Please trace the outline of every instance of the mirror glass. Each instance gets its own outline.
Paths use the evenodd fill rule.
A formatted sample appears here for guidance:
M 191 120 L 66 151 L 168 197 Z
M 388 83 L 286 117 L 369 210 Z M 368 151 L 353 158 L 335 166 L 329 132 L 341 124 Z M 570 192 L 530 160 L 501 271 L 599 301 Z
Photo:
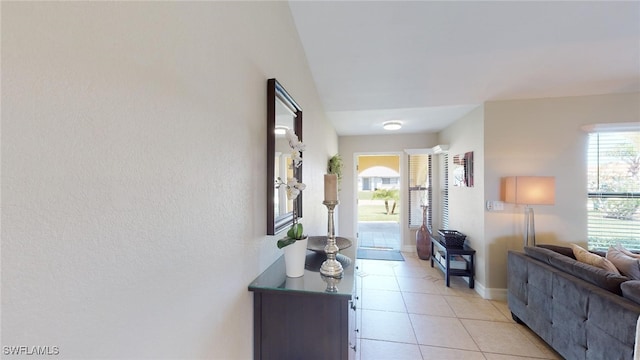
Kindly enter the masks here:
M 467 152 L 463 154 L 453 156 L 453 176 L 454 186 L 465 187 L 474 187 L 473 160 L 473 152 Z
M 280 98 L 276 97 L 276 112 L 275 135 L 274 181 L 279 177 L 285 182 L 290 178 L 294 177 L 294 171 L 292 167 L 291 150 L 286 135 L 286 131 L 290 129 L 294 129 L 295 115 L 290 109 L 286 107 Z M 293 201 L 287 200 L 286 191 L 275 189 L 274 204 L 274 216 L 277 218 L 293 211 Z
M 267 235 L 273 235 L 289 227 L 293 222 L 294 201 L 295 201 L 297 217 L 302 217 L 302 193 L 294 200 L 288 200 L 284 186 L 277 189 L 276 180 L 279 176 L 284 182 L 293 177 L 302 183 L 302 167 L 294 168 L 292 165 L 291 150 L 285 134 L 291 128 L 302 142 L 302 110 L 287 91 L 274 79 L 269 79 L 267 91 Z

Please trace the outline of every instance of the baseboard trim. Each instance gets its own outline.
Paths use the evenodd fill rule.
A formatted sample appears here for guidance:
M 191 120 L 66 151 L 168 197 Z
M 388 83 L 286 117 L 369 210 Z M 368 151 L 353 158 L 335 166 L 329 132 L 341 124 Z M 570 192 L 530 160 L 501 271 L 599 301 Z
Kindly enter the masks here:
M 402 252 L 415 253 L 413 254 L 417 253 L 416 247 L 411 245 L 403 245 L 401 249 Z
M 476 291 L 480 295 L 485 299 L 503 301 L 507 301 L 507 289 L 499 288 L 487 288 L 483 285 L 476 282 Z

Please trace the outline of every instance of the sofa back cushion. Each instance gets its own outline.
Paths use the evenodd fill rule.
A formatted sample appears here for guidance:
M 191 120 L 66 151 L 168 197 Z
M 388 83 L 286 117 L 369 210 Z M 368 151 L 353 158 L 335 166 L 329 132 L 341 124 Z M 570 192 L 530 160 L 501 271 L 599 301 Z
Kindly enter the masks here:
M 568 247 L 546 244 L 538 244 L 537 247 L 544 248 L 551 250 L 555 252 L 569 257 L 575 260 L 575 256 L 573 252 L 572 248 Z
M 539 247 L 524 247 L 525 253 L 529 256 L 539 260 L 567 273 L 577 277 L 599 287 L 612 292 L 618 295 L 623 295 L 620 286 L 623 282 L 630 280 L 629 278 L 585 263 L 583 263 L 569 257 L 548 249 Z
M 636 280 L 631 280 L 621 284 L 622 296 L 640 305 L 640 281 Z

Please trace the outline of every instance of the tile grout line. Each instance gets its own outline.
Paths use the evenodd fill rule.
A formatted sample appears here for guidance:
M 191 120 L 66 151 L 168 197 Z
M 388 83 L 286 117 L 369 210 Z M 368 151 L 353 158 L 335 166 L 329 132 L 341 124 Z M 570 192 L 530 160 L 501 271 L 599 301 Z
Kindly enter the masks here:
M 406 302 L 405 296 L 403 291 L 401 290 L 400 292 L 405 309 L 412 330 L 421 358 L 424 360 L 424 355 L 422 352 L 422 348 L 420 343 L 417 337 L 414 324 L 411 315 L 410 317 L 409 309 Z M 396 282 L 398 282 L 397 275 L 396 276 Z M 399 287 L 399 282 L 398 285 Z
M 473 342 L 477 348 L 479 353 L 486 359 L 486 358 L 482 352 L 480 346 L 476 341 L 471 335 L 468 330 L 458 316 L 457 312 L 455 310 L 447 300 L 448 295 L 444 293 L 437 295 L 442 297 L 454 316 L 454 317 L 462 326 L 465 331 L 469 337 Z M 412 329 L 414 330 L 414 336 L 416 336 L 416 340 L 418 343 L 419 350 L 422 357 L 424 360 L 424 354 L 422 353 L 422 349 L 415 333 L 415 328 L 410 315 L 409 319 L 412 325 Z M 404 293 L 402 291 L 403 300 L 405 303 L 405 308 L 407 308 L 407 312 L 409 311 L 404 297 Z M 460 349 L 454 348 L 457 350 L 463 350 L 465 349 Z M 430 262 L 429 267 L 430 269 Z M 443 347 L 446 348 L 448 347 Z

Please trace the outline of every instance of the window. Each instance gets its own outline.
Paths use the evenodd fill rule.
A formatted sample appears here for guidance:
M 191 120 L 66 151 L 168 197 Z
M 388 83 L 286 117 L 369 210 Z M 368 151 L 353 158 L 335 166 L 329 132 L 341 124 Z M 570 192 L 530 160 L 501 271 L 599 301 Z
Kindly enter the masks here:
M 417 227 L 421 226 L 423 221 L 422 210 L 422 206 L 427 205 L 427 226 L 433 226 L 434 209 L 437 210 L 436 214 L 439 214 L 439 228 L 448 228 L 449 223 L 448 200 L 448 193 L 449 175 L 448 166 L 449 158 L 447 153 L 440 154 L 411 154 L 408 156 L 409 162 L 409 182 L 408 186 L 409 192 L 409 211 L 409 227 Z M 434 199 L 434 190 L 437 197 L 439 194 L 439 199 Z M 437 171 L 434 171 L 434 161 L 437 166 Z M 436 175 L 436 181 L 433 180 Z
M 588 199 L 587 203 L 588 217 L 588 244 L 590 249 L 599 248 L 606 248 L 619 242 L 625 247 L 631 249 L 640 249 L 640 192 L 640 131 L 632 132 L 601 132 L 589 134 L 588 147 Z
M 409 192 L 409 204 L 408 208 L 409 214 L 409 227 L 417 227 L 421 226 L 423 221 L 422 206 L 428 206 L 427 213 L 427 224 L 431 224 L 432 216 L 432 190 L 431 186 L 432 172 L 432 155 L 426 154 L 414 154 L 408 156 L 409 168 L 409 182 L 408 186 Z

